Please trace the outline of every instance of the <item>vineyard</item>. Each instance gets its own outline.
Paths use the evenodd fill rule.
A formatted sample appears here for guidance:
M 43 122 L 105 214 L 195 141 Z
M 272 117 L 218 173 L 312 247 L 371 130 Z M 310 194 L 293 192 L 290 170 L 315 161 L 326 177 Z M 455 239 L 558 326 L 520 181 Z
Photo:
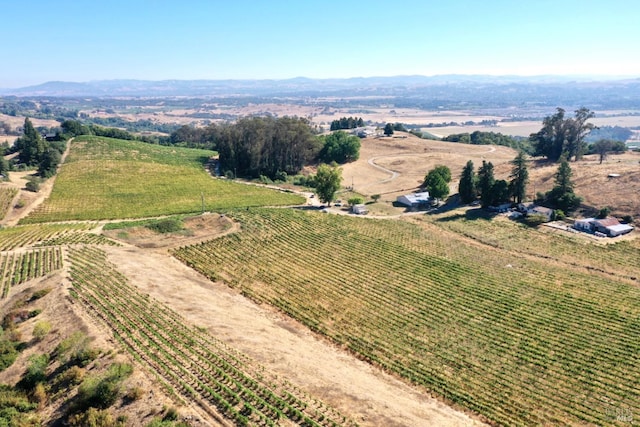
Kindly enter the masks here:
M 0 220 L 4 217 L 11 206 L 11 203 L 13 199 L 18 192 L 17 188 L 0 187 Z
M 511 253 L 524 254 L 547 260 L 551 260 L 597 272 L 605 273 L 619 279 L 625 279 L 640 283 L 640 239 L 629 240 L 605 245 L 595 244 L 582 236 L 567 233 L 559 234 L 552 234 L 533 229 L 522 223 L 502 218 L 491 220 L 473 217 L 473 213 L 460 210 L 429 217 L 416 217 L 418 225 L 426 223 L 428 228 L 434 221 L 440 226 L 462 236 L 468 237 L 485 245 L 507 251 Z
M 579 259 L 568 250 L 568 242 L 562 249 L 566 262 L 550 262 L 528 252 L 526 245 L 518 254 L 495 245 L 481 244 L 447 230 L 458 220 L 414 223 L 354 218 L 280 209 L 259 209 L 228 212 L 233 218 L 241 222 L 243 231 L 212 241 L 175 250 L 173 255 L 214 280 L 222 280 L 258 302 L 267 302 L 372 363 L 424 387 L 501 425 L 615 424 L 611 414 L 621 410 L 640 414 L 640 288 L 629 283 L 627 276 L 637 273 L 638 245 L 632 244 L 594 250 Z M 624 281 L 607 272 L 591 271 L 583 267 L 604 260 L 606 251 L 624 267 Z
M 33 279 L 41 277 L 51 272 L 62 268 L 62 252 L 60 247 L 46 247 L 48 248 L 37 249 L 19 253 L 12 253 L 0 254 L 0 288 L 2 292 L 1 298 L 6 298 L 11 288 L 18 285 Z
M 196 403 L 213 416 L 219 413 L 236 425 L 256 425 L 267 426 L 296 424 L 307 426 L 355 425 L 335 411 L 287 382 L 271 374 L 251 360 L 200 329 L 191 325 L 168 307 L 137 291 L 108 261 L 104 252 L 92 246 L 74 246 L 69 249 L 70 267 L 75 296 L 97 318 L 108 325 L 118 340 L 134 358 L 151 370 L 169 391 Z
M 34 244 L 52 239 L 59 239 L 68 234 L 75 234 L 81 231 L 91 230 L 96 224 L 86 223 L 78 223 L 76 224 L 50 224 L 22 226 L 0 229 L 0 251 L 8 251 L 20 247 L 26 247 Z
M 50 197 L 21 223 L 39 223 L 53 221 L 151 217 L 161 215 L 200 212 L 204 209 L 212 210 L 242 207 L 288 205 L 301 204 L 305 199 L 296 195 L 248 185 L 243 185 L 223 179 L 213 179 L 205 169 L 205 163 L 214 153 L 208 151 L 156 145 L 98 137 L 80 137 L 71 142 L 71 151 L 56 179 L 56 183 Z

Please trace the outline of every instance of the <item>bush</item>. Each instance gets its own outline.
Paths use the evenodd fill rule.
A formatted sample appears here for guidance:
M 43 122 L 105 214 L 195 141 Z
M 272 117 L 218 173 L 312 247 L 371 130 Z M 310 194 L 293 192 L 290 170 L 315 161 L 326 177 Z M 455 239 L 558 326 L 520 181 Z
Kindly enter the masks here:
M 525 222 L 529 225 L 533 227 L 539 226 L 539 225 L 544 223 L 547 222 L 547 218 L 545 215 L 541 214 L 530 214 L 525 218 Z
M 3 338 L 0 342 L 0 372 L 1 372 L 11 366 L 15 361 L 17 357 L 18 353 L 15 343 L 9 340 Z
M 39 321 L 34 325 L 33 334 L 34 338 L 39 341 L 40 341 L 49 333 L 51 329 L 51 326 L 50 322 L 46 321 Z
M 25 188 L 29 191 L 34 192 L 38 192 L 40 189 L 40 179 L 36 178 L 31 178 L 26 184 Z
M 181 220 L 174 218 L 168 218 L 166 219 L 158 220 L 145 225 L 145 227 L 151 230 L 161 234 L 175 232 L 180 231 L 184 229 L 184 224 Z
M 68 421 L 70 426 L 93 427 L 117 427 L 125 425 L 121 418 L 115 419 L 109 411 L 104 410 L 100 410 L 93 408 L 89 408 L 88 410 L 82 413 L 71 416 Z
M 37 384 L 46 382 L 47 378 L 46 373 L 46 369 L 49 363 L 49 356 L 46 354 L 42 354 L 38 355 L 32 355 L 29 359 L 29 365 L 27 370 L 18 384 L 19 387 L 25 390 L 30 391 L 34 390 Z

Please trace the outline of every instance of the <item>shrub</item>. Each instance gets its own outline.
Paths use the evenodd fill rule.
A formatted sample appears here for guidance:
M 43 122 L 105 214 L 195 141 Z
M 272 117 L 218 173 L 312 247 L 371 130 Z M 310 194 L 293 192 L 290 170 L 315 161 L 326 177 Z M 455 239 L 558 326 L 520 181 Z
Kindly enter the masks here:
M 541 214 L 531 214 L 526 216 L 525 221 L 529 226 L 535 227 L 546 222 L 547 221 L 547 217 L 545 215 Z
M 129 401 L 135 401 L 139 400 L 144 396 L 145 392 L 145 391 L 142 387 L 137 386 L 129 388 L 125 396 Z
M 34 338 L 39 341 L 40 341 L 49 333 L 51 329 L 51 326 L 50 322 L 46 321 L 39 321 L 34 325 L 33 334 Z
M 176 408 L 175 407 L 171 407 L 169 408 L 168 408 L 163 417 L 163 421 L 176 421 L 178 418 L 178 413 Z
M 17 357 L 18 353 L 15 343 L 9 340 L 3 338 L 0 342 L 0 372 L 1 372 L 11 366 L 15 361 Z
M 34 390 L 37 384 L 46 382 L 47 377 L 45 372 L 49 362 L 49 356 L 46 354 L 41 354 L 39 355 L 32 355 L 29 359 L 29 365 L 27 370 L 18 384 L 19 387 L 27 391 Z
M 40 184 L 39 180 L 31 179 L 33 180 L 28 181 L 25 186 L 28 191 L 34 192 L 38 192 L 40 188 Z
M 70 426 L 95 427 L 116 427 L 126 425 L 119 419 L 116 420 L 110 412 L 105 410 L 99 410 L 94 408 L 90 408 L 82 413 L 71 416 L 68 421 Z
M 151 230 L 161 234 L 175 232 L 179 231 L 184 229 L 184 225 L 182 221 L 178 219 L 174 218 L 168 218 L 148 223 L 145 227 Z
M 37 404 L 39 409 L 43 409 L 47 401 L 47 393 L 45 389 L 45 387 L 43 383 L 37 383 L 33 391 L 32 396 L 33 401 Z

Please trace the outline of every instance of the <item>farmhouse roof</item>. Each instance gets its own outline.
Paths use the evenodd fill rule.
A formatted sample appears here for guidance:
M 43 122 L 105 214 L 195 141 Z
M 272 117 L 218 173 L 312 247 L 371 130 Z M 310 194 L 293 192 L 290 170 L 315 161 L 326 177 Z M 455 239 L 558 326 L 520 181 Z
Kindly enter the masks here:
M 553 209 L 542 206 L 536 206 L 531 209 L 532 212 L 537 213 L 545 214 L 549 214 L 553 212 Z
M 603 227 L 608 227 L 620 225 L 619 221 L 616 218 L 610 217 L 602 219 L 600 219 L 595 221 L 597 224 Z
M 425 191 L 426 192 L 413 193 L 402 196 L 401 197 L 407 201 L 412 204 L 417 204 L 424 203 L 429 201 L 429 192 Z
M 633 230 L 633 227 L 627 224 L 619 224 L 615 225 L 607 226 L 607 229 L 613 232 L 618 233 L 622 233 Z

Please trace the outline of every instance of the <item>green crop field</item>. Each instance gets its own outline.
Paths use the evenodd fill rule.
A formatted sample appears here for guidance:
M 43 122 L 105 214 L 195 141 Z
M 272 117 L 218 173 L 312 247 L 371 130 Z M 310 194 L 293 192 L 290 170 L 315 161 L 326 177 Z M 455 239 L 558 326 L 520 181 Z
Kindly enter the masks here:
M 18 193 L 18 188 L 0 187 L 0 219 L 3 219 L 11 205 L 11 203 L 16 194 Z
M 71 151 L 57 177 L 51 196 L 21 223 L 38 223 L 51 221 L 132 218 L 202 211 L 202 196 L 207 210 L 227 209 L 237 207 L 289 205 L 301 204 L 304 200 L 300 196 L 213 178 L 205 169 L 205 163 L 214 152 L 174 147 L 169 147 L 98 137 L 79 137 L 72 142 Z
M 640 286 L 629 276 L 637 273 L 638 245 L 630 244 L 586 251 L 578 264 L 578 255 L 568 254 L 570 244 L 563 241 L 558 262 L 539 256 L 546 250 L 526 247 L 527 234 L 548 248 L 555 243 L 537 230 L 515 228 L 496 236 L 493 223 L 481 219 L 474 227 L 489 227 L 473 239 L 447 230 L 465 219 L 454 216 L 413 222 L 365 219 L 280 209 L 260 209 L 228 213 L 242 224 L 243 231 L 219 239 L 175 250 L 173 255 L 213 279 L 222 280 L 253 299 L 273 305 L 365 359 L 503 425 L 615 424 L 615 413 L 640 414 Z M 590 270 L 584 266 L 605 263 L 610 257 L 625 268 L 621 278 L 607 271 Z M 502 248 L 500 242 L 513 234 L 520 251 Z M 480 241 L 493 233 L 497 243 L 490 244 Z M 473 226 L 463 223 L 459 226 L 471 234 Z

